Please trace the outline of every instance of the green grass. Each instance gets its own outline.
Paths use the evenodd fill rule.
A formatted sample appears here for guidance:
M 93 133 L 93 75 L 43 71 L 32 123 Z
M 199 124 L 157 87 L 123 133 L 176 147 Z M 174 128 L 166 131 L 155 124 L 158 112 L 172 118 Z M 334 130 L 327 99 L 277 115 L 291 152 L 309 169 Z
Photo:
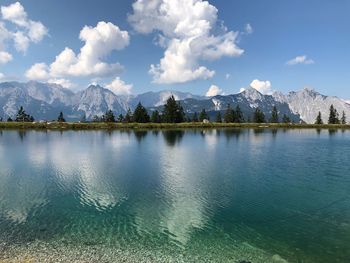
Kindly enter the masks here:
M 105 129 L 109 130 L 128 129 L 175 129 L 198 128 L 268 128 L 272 129 L 281 128 L 295 129 L 293 128 L 302 129 L 306 128 L 311 129 L 350 129 L 350 125 L 333 125 L 325 124 L 321 125 L 309 124 L 289 124 L 279 123 L 277 124 L 267 123 L 217 123 L 213 122 L 209 123 L 140 123 L 79 123 L 73 122 L 61 123 L 55 122 L 41 123 L 37 122 L 31 123 L 23 122 L 0 122 L 0 129 L 38 129 L 61 130 L 101 130 Z

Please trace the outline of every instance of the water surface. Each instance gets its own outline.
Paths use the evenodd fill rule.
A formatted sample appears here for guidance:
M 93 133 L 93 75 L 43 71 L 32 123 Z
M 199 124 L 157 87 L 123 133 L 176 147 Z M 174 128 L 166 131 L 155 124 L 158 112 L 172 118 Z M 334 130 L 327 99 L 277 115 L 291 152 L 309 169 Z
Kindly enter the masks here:
M 64 132 L 16 131 L 0 131 L 0 260 L 68 261 L 115 262 L 236 262 L 244 261 L 261 262 L 349 262 L 350 248 L 350 132 L 346 131 L 225 129 L 221 130 L 130 131 L 68 131 Z

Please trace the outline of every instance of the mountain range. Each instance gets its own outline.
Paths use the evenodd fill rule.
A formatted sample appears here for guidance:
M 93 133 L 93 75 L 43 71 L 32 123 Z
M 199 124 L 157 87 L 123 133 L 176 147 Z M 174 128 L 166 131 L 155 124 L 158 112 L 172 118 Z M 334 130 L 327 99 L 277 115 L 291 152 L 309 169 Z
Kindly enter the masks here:
M 340 114 L 343 110 L 347 116 L 350 116 L 350 105 L 347 101 L 337 97 L 323 95 L 314 90 L 306 88 L 302 90 L 285 94 L 280 92 L 276 92 L 271 95 L 264 95 L 251 87 L 238 94 L 224 95 L 219 95 L 212 97 L 206 97 L 192 94 L 187 92 L 171 91 L 148 92 L 133 96 L 118 96 L 111 91 L 98 85 L 91 85 L 84 90 L 78 92 L 74 92 L 59 85 L 31 81 L 26 83 L 14 82 L 6 82 L 0 83 L 0 118 L 14 117 L 19 107 L 23 106 L 28 113 L 34 116 L 35 120 L 49 120 L 56 119 L 60 111 L 64 112 L 66 119 L 70 121 L 75 121 L 79 120 L 84 116 L 88 119 L 92 119 L 94 115 L 100 116 L 110 109 L 117 115 L 126 113 L 129 108 L 133 110 L 139 101 L 151 111 L 156 109 L 161 110 L 167 99 L 172 95 L 179 101 L 188 115 L 199 112 L 204 108 L 213 119 L 218 111 L 224 112 L 229 104 L 233 107 L 239 105 L 246 119 L 250 119 L 253 113 L 257 107 L 263 111 L 267 118 L 270 118 L 272 107 L 276 106 L 281 117 L 284 113 L 296 122 L 303 121 L 307 123 L 313 123 L 319 111 L 320 111 L 325 122 L 328 117 L 329 106 L 333 104 Z

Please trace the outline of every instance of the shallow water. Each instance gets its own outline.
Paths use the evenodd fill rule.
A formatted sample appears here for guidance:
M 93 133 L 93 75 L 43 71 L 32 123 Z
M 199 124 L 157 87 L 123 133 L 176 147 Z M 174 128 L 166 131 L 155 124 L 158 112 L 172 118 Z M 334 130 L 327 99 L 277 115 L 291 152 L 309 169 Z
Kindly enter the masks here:
M 25 260 L 41 261 L 114 262 L 123 260 L 127 262 L 228 262 L 250 261 L 259 262 L 349 262 L 350 254 L 350 131 L 274 130 L 225 129 L 221 130 L 131 131 L 127 132 L 85 131 L 47 132 L 0 131 L 0 260 L 16 261 Z

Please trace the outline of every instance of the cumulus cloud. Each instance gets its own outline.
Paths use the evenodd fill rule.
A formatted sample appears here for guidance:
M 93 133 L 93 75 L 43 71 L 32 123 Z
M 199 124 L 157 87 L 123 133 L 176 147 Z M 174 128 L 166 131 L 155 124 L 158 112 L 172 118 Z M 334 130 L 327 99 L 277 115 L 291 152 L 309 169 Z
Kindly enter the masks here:
M 315 63 L 314 60 L 307 58 L 307 56 L 305 55 L 301 55 L 303 56 L 298 56 L 286 62 L 287 65 L 291 65 L 304 64 L 313 64 Z
M 71 82 L 70 80 L 61 78 L 62 79 L 49 79 L 48 82 L 49 83 L 60 85 L 65 88 L 71 89 L 76 87 L 77 85 Z
M 5 79 L 5 75 L 4 74 L 0 72 L 0 80 L 1 80 Z
M 123 67 L 118 63 L 107 63 L 102 60 L 113 52 L 112 51 L 124 49 L 129 43 L 129 35 L 127 31 L 120 30 L 119 27 L 109 22 L 100 22 L 94 27 L 85 26 L 81 31 L 79 37 L 85 43 L 81 49 L 79 54 L 77 54 L 71 49 L 67 47 L 58 55 L 56 57 L 55 61 L 49 66 L 43 63 L 35 64 L 26 72 L 27 79 L 35 79 L 38 77 L 46 76 L 46 79 L 50 78 L 59 79 L 69 77 L 93 77 L 91 78 L 109 77 L 115 75 L 121 71 Z M 40 74 L 36 74 L 39 68 Z
M 30 69 L 26 71 L 25 76 L 29 79 L 31 80 L 46 81 L 49 79 L 48 66 L 44 63 L 35 63 Z
M 273 92 L 271 82 L 267 80 L 265 81 L 263 81 L 256 79 L 250 83 L 250 87 L 255 89 L 261 93 L 265 95 L 271 95 Z
M 106 85 L 106 89 L 107 88 L 117 95 L 130 95 L 132 92 L 133 85 L 131 84 L 127 84 L 122 80 L 118 77 L 116 77 L 112 82 Z
M 157 65 L 151 65 L 149 72 L 153 75 L 154 83 L 182 83 L 198 79 L 207 79 L 214 76 L 215 71 L 211 70 L 200 64 L 203 60 L 216 60 L 224 56 L 232 57 L 241 55 L 244 51 L 236 45 L 236 40 L 238 36 L 237 32 L 228 31 L 225 27 L 219 26 L 217 22 L 218 18 L 216 7 L 203 0 L 154 0 L 150 1 L 138 0 L 133 4 L 133 14 L 129 15 L 128 20 L 136 31 L 140 33 L 147 34 L 151 33 L 155 31 L 159 33 L 158 44 L 165 49 L 164 56 Z
M 120 30 L 119 27 L 109 22 L 99 22 L 96 27 L 85 26 L 80 33 L 80 39 L 85 42 L 84 46 L 80 49 L 80 53 L 76 55 L 72 49 L 66 47 L 56 58 L 56 60 L 50 65 L 51 74 L 60 77 L 67 76 L 80 77 L 84 76 L 95 77 L 105 77 L 114 75 L 122 70 L 122 67 L 119 63 L 109 64 L 101 60 L 115 50 L 120 50 L 126 47 L 129 43 L 129 35 L 127 31 Z
M 12 60 L 13 58 L 11 54 L 7 52 L 3 51 L 0 51 L 0 64 L 5 64 Z
M 219 87 L 215 85 L 211 85 L 207 92 L 206 91 L 206 96 L 208 97 L 212 97 L 218 95 L 222 95 L 224 94 L 223 90 L 219 88 Z
M 228 72 L 225 76 L 226 79 L 229 79 L 231 76 Z
M 1 6 L 1 10 L 2 18 L 6 21 L 10 22 L 14 24 L 18 27 L 18 30 L 13 32 L 11 31 L 7 31 L 7 38 L 12 38 L 15 44 L 15 48 L 19 51 L 26 52 L 29 46 L 30 42 L 39 43 L 44 37 L 44 36 L 48 34 L 48 30 L 41 22 L 37 21 L 30 20 L 23 6 L 18 2 L 17 2 L 7 6 Z M 0 27 L 0 31 L 2 31 L 1 26 Z M 0 41 L 1 43 L 1 36 Z

